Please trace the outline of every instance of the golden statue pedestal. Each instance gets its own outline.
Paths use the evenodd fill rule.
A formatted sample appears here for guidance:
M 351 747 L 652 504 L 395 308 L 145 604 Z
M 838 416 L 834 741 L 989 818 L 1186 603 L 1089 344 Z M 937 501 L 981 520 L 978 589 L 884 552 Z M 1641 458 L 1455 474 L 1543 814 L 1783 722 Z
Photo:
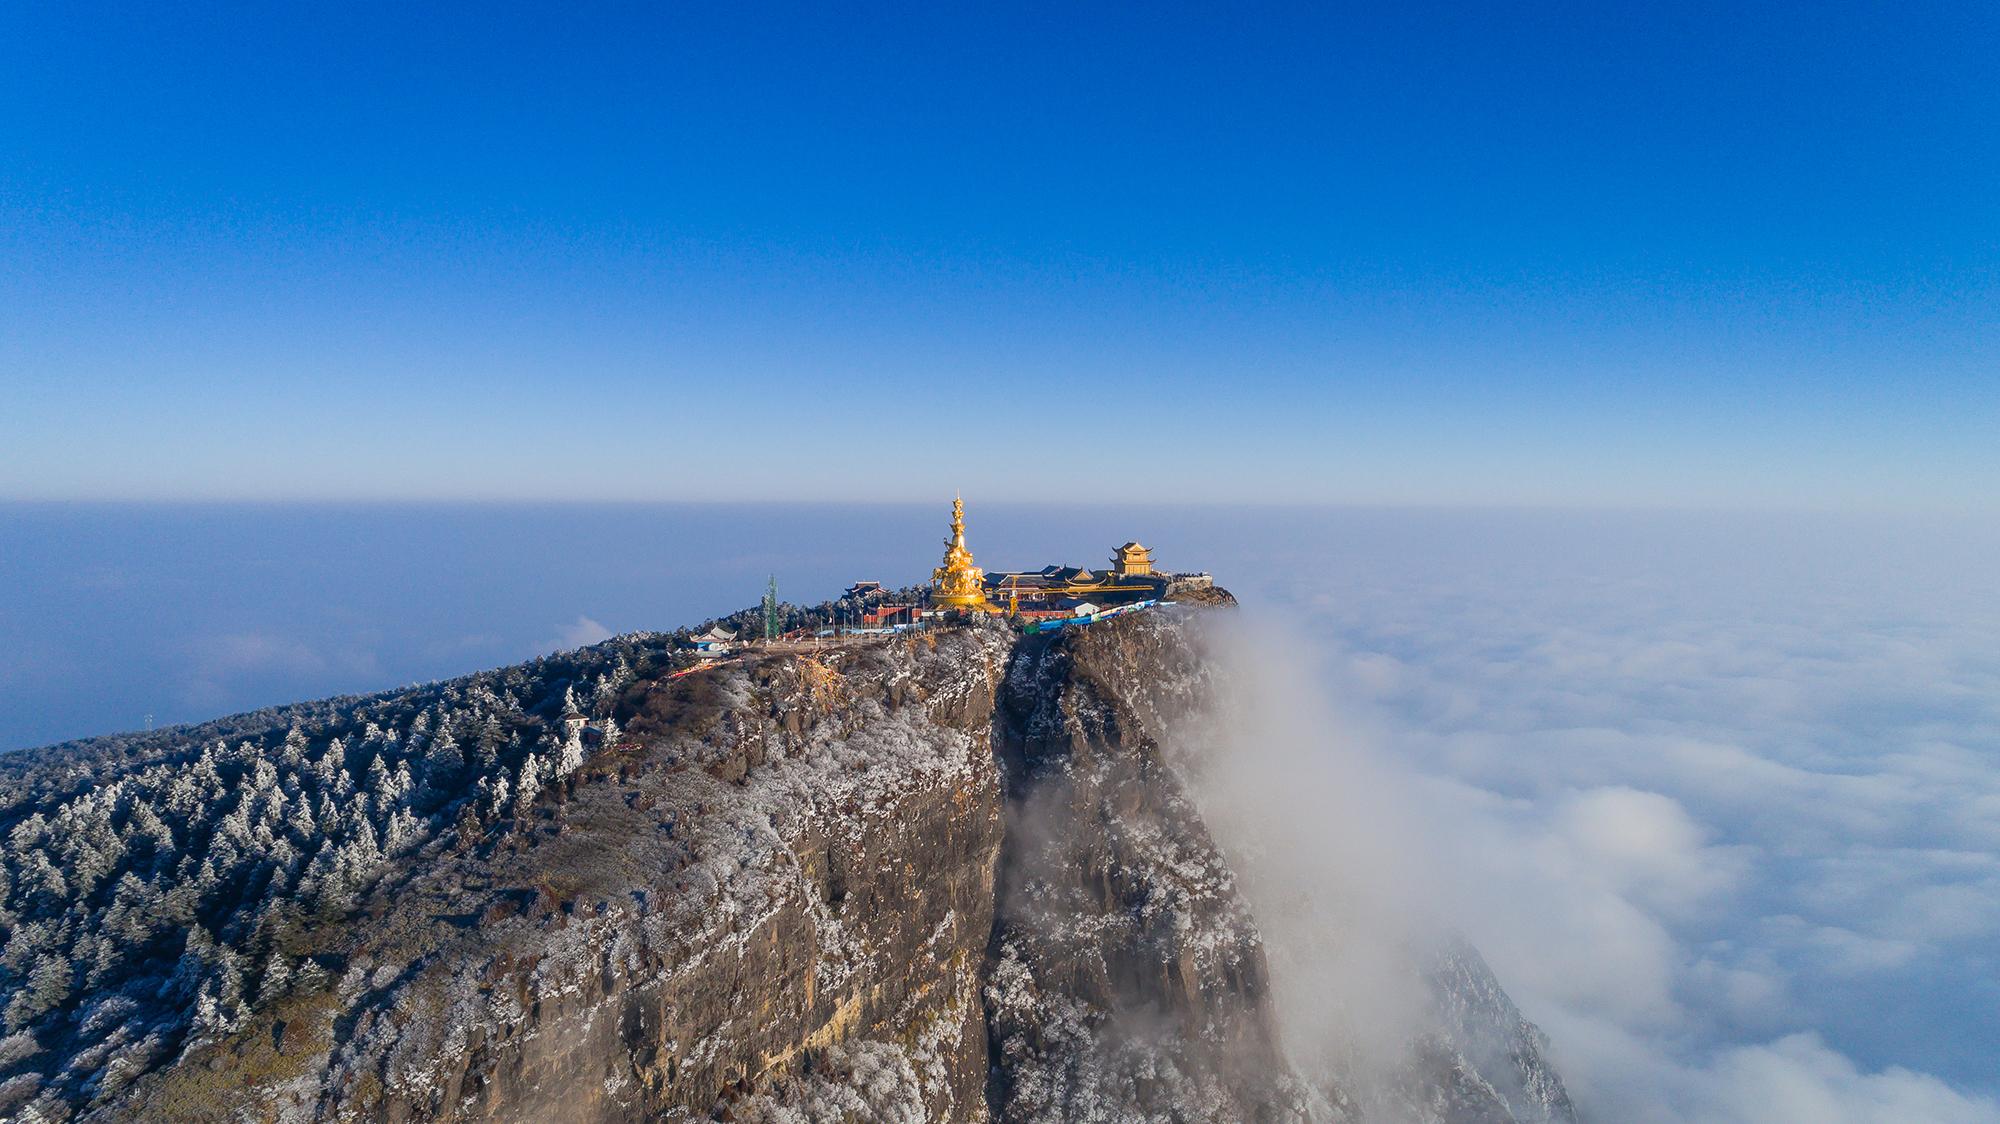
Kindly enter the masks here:
M 952 537 L 945 541 L 946 550 L 942 565 L 933 571 L 931 600 L 934 607 L 975 612 L 992 611 L 985 594 L 983 570 L 974 565 L 974 559 L 965 542 L 963 500 L 958 497 L 953 504 Z

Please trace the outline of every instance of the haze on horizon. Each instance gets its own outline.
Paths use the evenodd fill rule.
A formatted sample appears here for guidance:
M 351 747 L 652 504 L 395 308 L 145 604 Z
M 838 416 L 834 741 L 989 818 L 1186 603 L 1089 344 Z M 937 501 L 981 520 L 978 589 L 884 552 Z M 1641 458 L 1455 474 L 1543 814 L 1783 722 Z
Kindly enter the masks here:
M 1933 5 L 1593 5 L 1474 11 L 1455 5 L 830 9 L 803 5 L 739 12 L 360 5 L 263 11 L 15 5 L 0 19 L 0 499 L 925 500 L 961 489 L 977 498 L 1986 510 L 2000 493 L 2000 209 L 2000 16 L 1990 4 Z

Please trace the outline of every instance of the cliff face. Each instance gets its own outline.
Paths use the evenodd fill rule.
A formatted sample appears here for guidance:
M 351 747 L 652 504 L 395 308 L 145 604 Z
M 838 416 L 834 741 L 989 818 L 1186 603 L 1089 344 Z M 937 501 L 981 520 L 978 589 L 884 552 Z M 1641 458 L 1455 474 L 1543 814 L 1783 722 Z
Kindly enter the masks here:
M 171 790 L 176 769 L 257 778 L 257 754 L 305 763 L 259 787 L 340 820 L 338 758 L 391 778 L 358 806 L 407 833 L 350 893 L 335 873 L 267 871 L 218 907 L 197 895 L 186 935 L 173 991 L 132 966 L 116 994 L 67 993 L 0 1042 L 0 1111 L 20 1119 L 177 1120 L 894 1121 L 1263 1121 L 1361 1118 L 1341 1073 L 1296 1073 L 1276 1032 L 1262 941 L 1230 871 L 1158 744 L 1164 724 L 1201 701 L 1205 677 L 1184 609 L 1026 640 L 990 623 L 822 651 L 770 652 L 677 678 L 648 670 L 643 651 L 621 651 L 582 705 L 613 736 L 589 750 L 548 724 L 590 668 L 520 682 L 521 706 L 480 706 L 519 718 L 411 720 L 366 767 L 338 736 L 323 753 L 296 719 L 247 738 L 243 770 L 161 743 L 77 771 L 78 752 L 15 780 L 14 818 L 56 812 L 136 769 Z M 1471 1043 L 1499 1022 L 1512 1034 L 1498 1054 L 1477 1055 L 1443 1029 L 1411 1054 L 1407 1100 L 1435 1120 L 1568 1119 L 1568 1108 L 1532 1030 L 1469 951 L 1434 977 Z M 230 807 L 248 837 L 287 814 L 241 799 Z M 148 886 L 219 866 L 199 858 L 145 868 Z M 190 1015 L 167 1009 L 174 994 L 210 1005 Z M 113 836 L 144 814 L 106 811 Z M 211 849 L 240 830 L 226 822 L 203 837 Z M 105 1031 L 107 1003 L 128 1025 Z
M 251 1118 L 593 1121 L 775 1117 L 781 1105 L 869 1104 L 862 1118 L 960 1120 L 984 1116 L 985 1036 L 980 991 L 1002 832 L 998 771 L 990 746 L 992 702 L 1007 648 L 1004 632 L 970 628 L 904 643 L 829 653 L 779 656 L 628 689 L 623 743 L 591 760 L 569 796 L 487 843 L 446 856 L 327 936 L 344 972 L 338 983 L 187 1057 L 102 1116 L 121 1119 Z
M 1265 1001 L 1271 985 L 1255 925 L 1236 892 L 1233 877 L 1162 754 L 1154 734 L 1163 706 L 1189 701 L 1191 646 L 1170 641 L 1158 618 L 1066 635 L 1058 642 L 1025 642 L 1016 653 L 1002 696 L 1000 745 L 1009 778 L 1009 837 L 988 999 L 996 1062 L 994 1107 L 997 1120 L 1042 1122 L 1118 1119 L 1272 1121 L 1304 1118 L 1306 1099 L 1279 1052 Z

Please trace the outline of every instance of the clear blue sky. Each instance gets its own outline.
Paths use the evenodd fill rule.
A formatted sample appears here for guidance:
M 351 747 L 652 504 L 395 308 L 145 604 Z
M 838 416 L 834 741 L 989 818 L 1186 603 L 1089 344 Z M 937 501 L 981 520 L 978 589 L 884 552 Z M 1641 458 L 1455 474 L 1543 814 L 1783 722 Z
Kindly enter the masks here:
M 1989 507 L 2000 488 L 2000 13 L 1995 4 L 1589 4 L 737 6 L 664 14 L 656 6 L 8 4 L 0 22 L 0 498 L 935 498 L 955 488 L 991 499 L 1180 497 L 1364 502 Z

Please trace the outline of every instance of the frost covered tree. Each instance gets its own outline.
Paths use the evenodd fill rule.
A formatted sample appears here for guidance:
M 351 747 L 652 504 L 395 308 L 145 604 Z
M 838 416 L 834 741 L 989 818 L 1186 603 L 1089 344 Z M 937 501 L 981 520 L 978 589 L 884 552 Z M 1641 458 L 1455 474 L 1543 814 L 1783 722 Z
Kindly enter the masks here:
M 67 958 L 54 951 L 47 951 L 36 956 L 29 967 L 22 985 L 15 990 L 5 1012 L 5 1022 L 9 1031 L 19 1030 L 39 1016 L 60 1004 L 70 993 L 73 972 Z

